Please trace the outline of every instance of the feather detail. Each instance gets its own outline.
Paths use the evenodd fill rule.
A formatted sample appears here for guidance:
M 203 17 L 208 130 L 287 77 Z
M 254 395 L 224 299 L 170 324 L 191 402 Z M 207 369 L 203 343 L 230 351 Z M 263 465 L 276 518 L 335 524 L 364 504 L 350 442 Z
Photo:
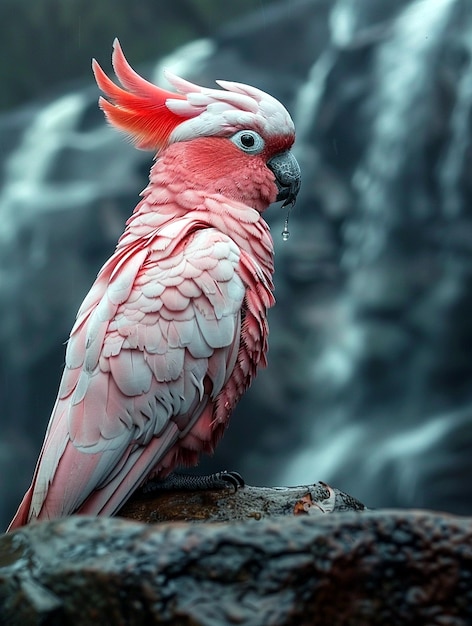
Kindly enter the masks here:
M 240 250 L 232 239 L 212 227 L 194 228 L 201 222 L 199 217 L 191 228 L 181 227 L 165 249 L 154 248 L 142 249 L 138 240 L 132 248 L 119 247 L 101 271 L 79 314 L 68 345 L 66 363 L 59 398 L 53 413 L 35 476 L 32 494 L 26 496 L 22 507 L 29 507 L 28 518 L 44 519 L 64 515 L 74 511 L 91 513 L 112 512 L 151 471 L 163 471 L 178 457 L 185 462 L 185 440 L 194 451 L 200 436 L 210 443 L 213 428 L 199 435 L 189 433 L 202 415 L 210 424 L 213 411 L 206 389 L 214 400 L 230 380 L 240 347 L 241 309 L 246 289 L 237 271 L 240 263 Z M 12 527 L 24 520 L 24 512 L 21 508 Z M 179 266 L 179 287 L 175 286 L 175 264 Z M 173 453 L 170 448 L 178 440 L 183 442 Z M 166 465 L 159 470 L 159 459 L 165 459 Z M 70 482 L 67 477 L 76 474 L 77 478 Z
M 112 59 L 115 72 L 118 78 L 127 91 L 114 84 L 106 75 L 96 60 L 92 60 L 92 68 L 98 85 L 110 100 L 100 97 L 99 104 L 110 123 L 126 133 L 131 135 L 137 147 L 143 149 L 155 149 L 166 145 L 173 130 L 182 121 L 182 117 L 167 108 L 166 101 L 170 98 L 178 100 L 184 97 L 156 86 L 139 76 L 128 63 L 117 39 L 115 39 Z

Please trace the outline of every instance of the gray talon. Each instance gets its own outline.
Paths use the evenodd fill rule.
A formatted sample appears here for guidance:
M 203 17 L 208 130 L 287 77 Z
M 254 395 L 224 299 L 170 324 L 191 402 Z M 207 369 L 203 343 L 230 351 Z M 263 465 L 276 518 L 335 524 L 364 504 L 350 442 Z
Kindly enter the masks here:
M 200 490 L 225 489 L 231 487 L 236 491 L 245 486 L 245 482 L 241 475 L 237 472 L 224 470 L 210 475 L 193 475 L 189 474 L 173 473 L 161 480 L 154 480 L 150 481 L 143 486 L 141 492 L 144 494 L 152 494 L 160 491 L 183 490 L 193 491 Z

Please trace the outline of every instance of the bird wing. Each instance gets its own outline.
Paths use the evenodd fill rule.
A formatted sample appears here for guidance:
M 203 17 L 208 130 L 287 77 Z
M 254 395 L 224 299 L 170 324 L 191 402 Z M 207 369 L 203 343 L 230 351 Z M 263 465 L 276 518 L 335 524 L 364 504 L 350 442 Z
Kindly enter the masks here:
M 231 374 L 239 347 L 241 321 L 240 312 L 246 288 L 237 272 L 240 252 L 233 240 L 214 228 L 203 228 L 183 219 L 178 227 L 174 222 L 163 228 L 155 240 L 118 250 L 105 265 L 79 311 L 67 348 L 64 374 L 30 491 L 25 497 L 25 506 L 29 502 L 29 517 L 51 518 L 77 511 L 96 514 L 115 511 L 154 468 L 172 466 L 177 442 L 185 436 L 222 389 Z

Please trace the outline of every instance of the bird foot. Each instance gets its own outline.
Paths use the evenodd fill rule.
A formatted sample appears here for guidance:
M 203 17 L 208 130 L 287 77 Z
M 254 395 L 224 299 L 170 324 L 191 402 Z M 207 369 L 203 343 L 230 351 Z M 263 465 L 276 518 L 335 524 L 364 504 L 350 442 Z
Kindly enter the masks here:
M 240 488 L 245 487 L 245 482 L 241 475 L 236 471 L 222 471 L 207 475 L 197 475 L 177 473 L 172 473 L 164 479 L 148 481 L 142 488 L 142 493 L 149 494 L 161 491 L 182 490 L 192 491 L 207 490 L 215 490 L 233 488 L 235 492 Z

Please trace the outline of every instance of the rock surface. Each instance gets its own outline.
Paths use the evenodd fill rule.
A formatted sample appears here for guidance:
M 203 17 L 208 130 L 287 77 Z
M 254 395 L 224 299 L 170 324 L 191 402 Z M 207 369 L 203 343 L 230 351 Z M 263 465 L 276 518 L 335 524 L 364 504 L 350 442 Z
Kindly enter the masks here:
M 472 519 L 422 511 L 369 511 L 297 516 L 213 524 L 169 523 L 147 525 L 118 519 L 74 517 L 59 521 L 35 524 L 0 538 L 0 623 L 10 626 L 63 626 L 164 624 L 168 625 L 217 626 L 228 623 L 249 626 L 325 625 L 334 626 L 407 625 L 416 626 L 465 626 L 472 621 Z
M 148 496 L 138 492 L 119 511 L 118 516 L 141 522 L 150 523 L 172 521 L 208 521 L 215 522 L 240 521 L 252 519 L 259 520 L 270 517 L 308 514 L 313 515 L 346 511 L 360 511 L 365 509 L 364 505 L 354 498 L 323 483 L 297 487 L 282 487 L 274 488 L 246 486 L 236 491 L 229 489 L 214 491 L 171 491 Z

